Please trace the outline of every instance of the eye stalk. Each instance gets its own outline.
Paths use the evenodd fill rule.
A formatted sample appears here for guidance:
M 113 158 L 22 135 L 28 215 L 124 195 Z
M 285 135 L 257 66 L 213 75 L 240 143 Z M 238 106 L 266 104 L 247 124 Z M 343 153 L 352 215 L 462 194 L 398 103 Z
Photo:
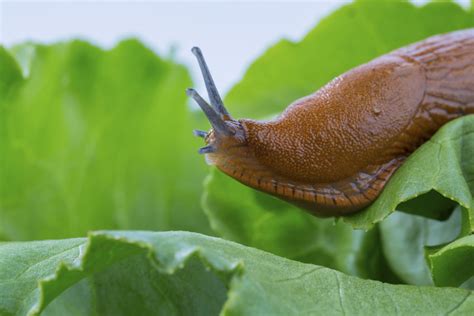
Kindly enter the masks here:
M 185 93 L 197 103 L 204 113 L 212 126 L 214 139 L 232 136 L 236 133 L 235 127 L 234 126 L 237 122 L 233 120 L 223 103 L 202 53 L 198 47 L 193 47 L 191 51 L 197 58 L 206 87 L 210 102 L 210 104 L 200 96 L 196 89 L 188 88 Z M 200 154 L 214 153 L 216 151 L 216 147 L 209 143 L 209 136 L 212 132 L 208 133 L 204 131 L 194 130 L 194 135 L 205 139 L 208 145 L 199 150 Z
M 206 87 L 211 104 L 218 113 L 229 118 L 230 119 L 229 113 L 225 107 L 215 84 L 206 62 L 203 56 L 202 52 L 199 47 L 193 47 L 191 51 L 196 57 L 200 67 Z
M 226 136 L 232 135 L 232 132 L 226 124 L 223 117 L 216 110 L 216 109 L 211 106 L 199 95 L 197 91 L 191 88 L 186 89 L 186 94 L 190 97 L 194 99 L 194 100 L 201 108 L 216 132 Z

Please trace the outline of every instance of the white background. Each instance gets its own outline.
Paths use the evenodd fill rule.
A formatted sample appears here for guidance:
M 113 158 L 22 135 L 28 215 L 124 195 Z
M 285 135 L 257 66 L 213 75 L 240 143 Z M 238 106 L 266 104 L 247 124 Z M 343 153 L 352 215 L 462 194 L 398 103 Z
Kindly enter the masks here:
M 208 62 L 216 83 L 223 95 L 240 79 L 248 65 L 268 47 L 284 37 L 296 41 L 305 35 L 320 19 L 348 1 L 288 1 L 284 2 L 278 1 L 240 1 L 236 2 L 222 1 L 188 1 L 184 2 L 142 1 L 0 1 L 0 44 L 8 46 L 29 40 L 44 43 L 49 43 L 72 38 L 80 38 L 88 40 L 104 48 L 109 48 L 122 38 L 137 37 L 162 56 L 172 55 L 180 62 L 185 64 L 192 70 L 192 74 L 198 88 L 202 89 L 201 79 L 198 74 L 198 68 L 190 51 L 191 47 L 196 45 L 201 47 Z M 458 1 L 465 6 L 469 5 L 469 0 Z M 419 4 L 427 1 L 414 1 Z

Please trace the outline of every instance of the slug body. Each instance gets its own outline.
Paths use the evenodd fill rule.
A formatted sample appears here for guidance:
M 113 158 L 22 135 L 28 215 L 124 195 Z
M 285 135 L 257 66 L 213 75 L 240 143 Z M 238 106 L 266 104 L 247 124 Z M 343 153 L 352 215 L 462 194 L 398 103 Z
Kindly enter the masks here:
M 277 119 L 261 122 L 247 119 L 233 120 L 223 106 L 203 58 L 199 50 L 193 49 L 200 60 L 214 112 L 215 118 L 208 117 L 214 127 L 209 133 L 197 132 L 199 136 L 204 136 L 208 146 L 201 149 L 208 161 L 230 176 L 251 187 L 273 195 L 305 209 L 318 216 L 335 216 L 357 212 L 374 201 L 394 172 L 413 151 L 426 141 L 445 123 L 463 115 L 474 113 L 474 28 L 435 36 L 384 55 L 339 76 L 313 94 L 295 101 Z M 193 89 L 188 92 L 199 103 L 205 102 Z

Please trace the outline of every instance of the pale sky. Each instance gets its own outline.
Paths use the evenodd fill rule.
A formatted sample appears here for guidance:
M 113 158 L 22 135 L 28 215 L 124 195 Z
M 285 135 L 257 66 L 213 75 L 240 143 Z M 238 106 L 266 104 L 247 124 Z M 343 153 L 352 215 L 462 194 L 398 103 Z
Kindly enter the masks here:
M 271 45 L 283 38 L 298 41 L 321 19 L 348 1 L 258 1 L 254 2 L 244 1 L 233 2 L 227 1 L 176 1 L 172 2 L 154 1 L 18 1 L 0 0 L 0 44 L 8 46 L 30 40 L 43 43 L 48 43 L 75 38 L 85 39 L 105 48 L 110 48 L 122 38 L 137 37 L 158 53 L 165 56 L 174 51 L 177 60 L 190 68 L 198 89 L 203 87 L 196 63 L 190 49 L 194 46 L 200 46 L 208 62 L 219 90 L 224 94 L 240 79 L 248 65 Z M 468 7 L 469 0 L 457 1 Z M 414 1 L 420 4 L 427 1 Z

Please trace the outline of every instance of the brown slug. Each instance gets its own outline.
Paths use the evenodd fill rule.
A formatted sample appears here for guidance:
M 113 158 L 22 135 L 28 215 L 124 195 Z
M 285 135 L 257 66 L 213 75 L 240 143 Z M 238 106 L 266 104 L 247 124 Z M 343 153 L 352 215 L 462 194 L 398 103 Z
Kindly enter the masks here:
M 188 89 L 186 93 L 195 100 L 205 113 L 213 128 L 209 132 L 195 131 L 195 135 L 203 137 L 207 145 L 198 151 L 205 155 L 208 162 L 245 185 L 270 194 L 303 208 L 318 216 L 337 216 L 355 212 L 367 206 L 375 200 L 395 171 L 412 152 L 427 140 L 446 122 L 467 114 L 474 113 L 474 28 L 435 36 L 389 53 L 344 73 L 313 94 L 295 101 L 276 119 L 268 121 L 258 121 L 247 119 L 233 119 L 224 106 L 199 48 L 192 49 L 198 60 L 210 99 L 211 106 L 193 89 Z

